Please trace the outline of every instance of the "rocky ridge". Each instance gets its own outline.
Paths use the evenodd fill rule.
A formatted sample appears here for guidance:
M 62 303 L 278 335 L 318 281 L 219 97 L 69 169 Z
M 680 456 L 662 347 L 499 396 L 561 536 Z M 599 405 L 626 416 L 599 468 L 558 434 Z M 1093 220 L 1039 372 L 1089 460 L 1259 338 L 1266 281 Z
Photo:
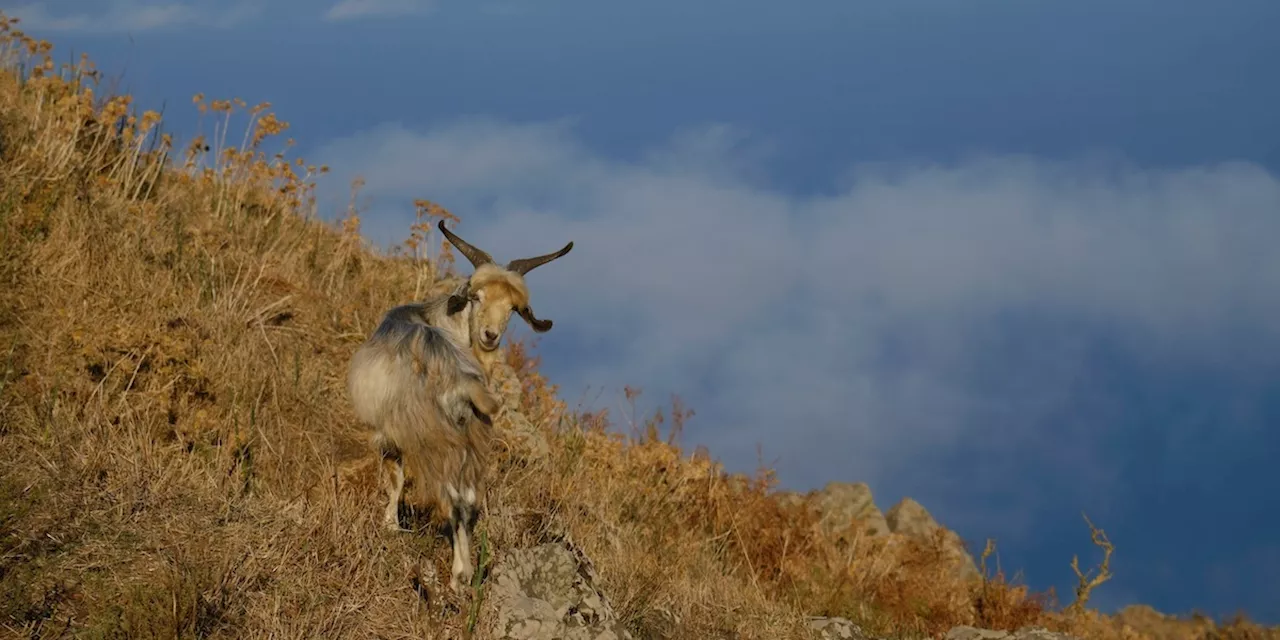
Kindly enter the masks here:
M 830 534 L 849 539 L 859 534 L 871 537 L 887 537 L 893 540 L 927 540 L 942 531 L 944 553 L 952 558 L 961 577 L 967 579 L 978 579 L 980 573 L 974 560 L 959 535 L 939 524 L 923 505 L 908 497 L 904 498 L 886 512 L 882 512 L 876 504 L 870 487 L 865 483 L 830 482 L 823 489 L 802 494 L 788 491 L 778 491 L 779 499 L 787 503 L 808 505 L 818 516 L 820 525 Z

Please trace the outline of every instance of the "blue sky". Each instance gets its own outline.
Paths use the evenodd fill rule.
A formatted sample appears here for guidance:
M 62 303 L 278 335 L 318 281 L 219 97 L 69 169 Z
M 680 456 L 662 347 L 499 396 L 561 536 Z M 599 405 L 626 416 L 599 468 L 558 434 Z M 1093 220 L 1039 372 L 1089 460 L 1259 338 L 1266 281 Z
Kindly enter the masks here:
M 574 253 L 530 276 L 536 311 L 557 324 L 540 342 L 546 368 L 570 402 L 621 410 L 621 385 L 640 385 L 651 408 L 678 392 L 697 412 L 685 433 L 736 470 L 754 469 L 758 442 L 786 486 L 804 490 L 832 481 L 868 481 L 883 509 L 909 494 L 980 549 L 984 537 L 998 538 L 1003 566 L 1070 598 L 1072 553 L 1094 562 L 1082 509 L 1116 542 L 1115 578 L 1094 595 L 1104 609 L 1140 601 L 1170 612 L 1243 610 L 1280 625 L 1280 481 L 1269 468 L 1280 447 L 1280 216 L 1280 38 L 1280 4 L 1269 0 L 1008 2 L 922 0 L 671 2 L 345 0 L 335 4 L 289 1 L 268 4 L 50 1 L 0 4 L 64 53 L 86 51 L 149 108 L 166 102 L 171 126 L 190 132 L 193 93 L 273 102 L 309 160 L 331 164 L 326 214 L 337 213 L 352 175 L 365 175 L 366 231 L 379 242 L 405 238 L 415 197 L 433 198 L 464 218 L 458 232 L 502 258 L 551 251 L 574 239 Z

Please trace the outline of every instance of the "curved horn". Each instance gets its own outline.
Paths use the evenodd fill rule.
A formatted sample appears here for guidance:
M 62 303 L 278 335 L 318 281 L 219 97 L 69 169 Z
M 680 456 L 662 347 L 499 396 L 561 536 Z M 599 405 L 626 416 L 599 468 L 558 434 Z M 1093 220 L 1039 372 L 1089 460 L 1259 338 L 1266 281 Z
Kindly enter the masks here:
M 469 261 L 473 266 L 477 268 L 482 265 L 494 262 L 493 258 L 487 253 L 463 240 L 445 227 L 444 220 L 440 220 L 437 226 L 442 233 Z
M 507 264 L 506 268 L 523 276 L 534 269 L 540 266 L 563 256 L 567 254 L 572 248 L 574 243 L 571 240 L 567 245 L 557 252 L 536 257 L 512 260 Z

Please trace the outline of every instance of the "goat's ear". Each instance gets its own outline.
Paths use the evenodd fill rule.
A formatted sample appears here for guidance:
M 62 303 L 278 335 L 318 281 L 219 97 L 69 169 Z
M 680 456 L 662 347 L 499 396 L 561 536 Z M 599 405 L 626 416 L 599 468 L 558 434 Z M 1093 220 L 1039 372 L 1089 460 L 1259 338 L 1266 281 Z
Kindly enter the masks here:
M 469 283 L 462 286 L 459 290 L 448 298 L 446 309 L 447 315 L 452 316 L 462 311 L 471 300 L 472 296 L 469 287 Z
M 446 311 L 447 315 L 451 316 L 460 312 L 465 308 L 469 301 L 469 299 L 465 296 L 455 294 L 450 296 L 447 303 Z
M 535 332 L 543 333 L 549 331 L 553 325 L 553 321 L 545 319 L 539 319 L 534 316 L 530 307 L 526 306 L 517 309 L 517 312 L 530 326 Z

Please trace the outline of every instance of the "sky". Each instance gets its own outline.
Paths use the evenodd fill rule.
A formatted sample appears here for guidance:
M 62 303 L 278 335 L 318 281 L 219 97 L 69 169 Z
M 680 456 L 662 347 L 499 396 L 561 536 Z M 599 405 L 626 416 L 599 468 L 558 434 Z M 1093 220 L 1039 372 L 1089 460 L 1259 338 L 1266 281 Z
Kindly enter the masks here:
M 546 371 L 572 406 L 623 415 L 623 384 L 643 388 L 641 411 L 659 408 L 675 393 L 696 411 L 683 434 L 686 446 L 704 445 L 732 471 L 751 472 L 764 455 L 785 488 L 805 491 L 832 481 L 869 483 L 882 510 L 911 495 L 979 551 L 988 536 L 997 539 L 1002 567 L 1070 601 L 1073 553 L 1087 566 L 1098 560 L 1082 511 L 1115 542 L 1114 576 L 1091 600 L 1105 610 L 1142 602 L 1167 612 L 1234 613 L 1280 625 L 1280 476 L 1267 469 L 1280 452 L 1280 177 L 1279 3 L 1269 0 L 1056 1 L 851 0 L 605 3 L 594 0 L 360 0 L 254 3 L 51 0 L 26 4 L 4 0 L 0 7 L 69 57 L 86 51 L 147 109 L 164 106 L 170 129 L 188 137 L 197 127 L 192 94 L 272 102 L 307 160 L 331 165 L 322 212 L 332 218 L 345 206 L 350 178 L 363 175 L 364 232 L 380 244 L 407 238 L 415 197 L 438 201 L 463 219 L 455 230 L 502 260 L 549 252 L 573 239 L 573 253 L 529 275 L 535 312 L 557 323 L 537 344 Z M 517 320 L 513 336 L 532 334 Z

